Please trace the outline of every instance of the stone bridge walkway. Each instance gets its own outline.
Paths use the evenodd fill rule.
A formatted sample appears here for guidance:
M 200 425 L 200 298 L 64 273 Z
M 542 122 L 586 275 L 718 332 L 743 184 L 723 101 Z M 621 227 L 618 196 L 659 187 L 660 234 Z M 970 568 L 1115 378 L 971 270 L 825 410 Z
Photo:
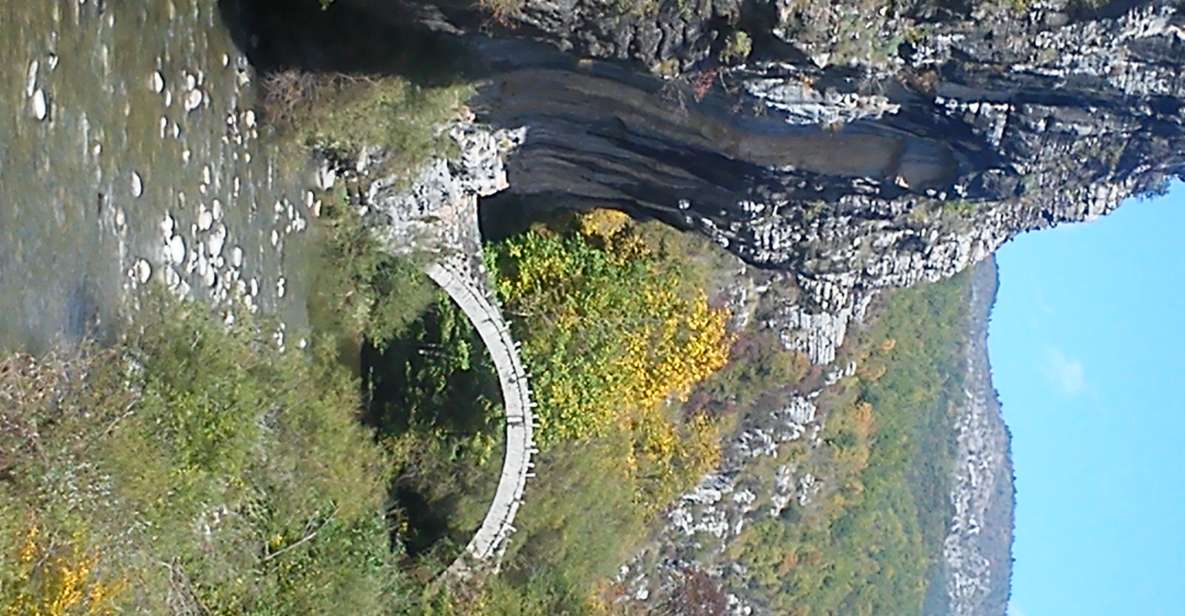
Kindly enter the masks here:
M 527 478 L 533 475 L 531 457 L 534 452 L 532 407 L 527 374 L 508 326 L 496 301 L 488 289 L 486 274 L 474 260 L 463 255 L 454 255 L 430 264 L 426 269 L 427 273 L 450 297 L 459 307 L 476 329 L 494 363 L 502 394 L 506 420 L 505 453 L 503 465 L 495 494 L 483 521 L 461 556 L 452 563 L 446 572 L 446 576 L 466 578 L 474 566 L 492 563 L 496 569 L 508 536 L 514 531 L 513 522 L 522 500 Z

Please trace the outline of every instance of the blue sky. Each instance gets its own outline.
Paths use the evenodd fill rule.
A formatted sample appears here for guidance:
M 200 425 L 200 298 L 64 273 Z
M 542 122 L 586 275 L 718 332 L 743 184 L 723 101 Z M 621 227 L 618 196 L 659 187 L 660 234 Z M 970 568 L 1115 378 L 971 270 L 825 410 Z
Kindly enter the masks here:
M 1024 235 L 1000 250 L 1001 286 L 990 330 L 989 345 L 995 381 L 1012 434 L 1018 500 L 1011 616 L 1185 616 L 1185 373 L 1185 186 L 1177 184 L 1166 197 L 1148 201 L 1132 200 L 1101 221 Z

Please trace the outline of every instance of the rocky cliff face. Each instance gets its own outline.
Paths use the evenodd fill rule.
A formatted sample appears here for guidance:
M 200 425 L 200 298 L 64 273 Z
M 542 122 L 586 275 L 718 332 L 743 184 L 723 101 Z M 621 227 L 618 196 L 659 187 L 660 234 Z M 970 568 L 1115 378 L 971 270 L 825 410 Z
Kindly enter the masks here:
M 361 201 L 360 211 L 366 224 L 389 252 L 396 254 L 455 252 L 470 255 L 480 255 L 480 234 L 474 227 L 474 213 L 479 197 L 488 197 L 508 187 L 503 158 L 522 141 L 523 130 L 496 130 L 470 122 L 472 117 L 463 117 L 450 125 L 446 132 L 458 152 L 458 156 L 434 158 L 409 179 L 390 175 L 365 178 L 366 192 Z M 343 169 L 345 174 L 366 173 L 372 159 L 379 159 L 386 154 L 380 150 L 365 150 L 357 161 L 352 161 Z M 338 172 L 326 171 L 332 177 Z
M 860 318 L 876 290 L 943 278 L 981 260 L 1017 233 L 1105 215 L 1129 195 L 1154 191 L 1185 169 L 1185 13 L 1179 0 L 1109 3 L 1099 7 L 1062 1 L 879 5 L 874 2 L 805 3 L 672 0 L 638 7 L 593 0 L 529 1 L 491 21 L 473 4 L 423 0 L 404 8 L 420 20 L 477 52 L 483 84 L 476 104 L 481 118 L 499 126 L 528 128 L 526 140 L 508 166 L 512 193 L 537 203 L 612 205 L 703 233 L 751 263 L 792 272 L 801 295 L 783 308 L 782 338 L 820 363 L 830 362 L 849 322 Z M 392 19 L 391 4 L 350 0 Z

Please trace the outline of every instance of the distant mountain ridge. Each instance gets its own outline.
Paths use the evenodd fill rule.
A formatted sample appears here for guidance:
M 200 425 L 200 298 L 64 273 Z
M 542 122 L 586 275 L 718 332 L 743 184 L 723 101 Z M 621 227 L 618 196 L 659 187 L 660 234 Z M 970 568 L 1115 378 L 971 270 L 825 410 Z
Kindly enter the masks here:
M 998 268 L 993 257 L 976 266 L 971 273 L 969 326 L 971 330 L 965 350 L 966 373 L 963 392 L 965 398 L 957 403 L 955 476 L 951 488 L 951 504 L 954 510 L 943 553 L 948 604 L 946 613 L 958 616 L 1001 616 L 1006 614 L 1010 595 L 1015 498 L 1010 432 L 1003 419 L 997 393 L 994 388 L 987 344 L 989 324 L 998 289 Z

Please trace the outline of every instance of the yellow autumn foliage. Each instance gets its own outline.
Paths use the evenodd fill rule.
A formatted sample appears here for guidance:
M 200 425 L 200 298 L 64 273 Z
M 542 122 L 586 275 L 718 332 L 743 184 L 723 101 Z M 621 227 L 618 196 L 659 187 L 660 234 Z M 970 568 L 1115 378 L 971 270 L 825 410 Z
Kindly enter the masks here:
M 857 375 L 862 381 L 869 382 L 875 382 L 882 378 L 887 373 L 888 365 L 882 361 L 866 361 L 861 364 L 857 371 Z
M 614 238 L 622 235 L 631 224 L 631 218 L 622 211 L 599 208 L 586 213 L 580 216 L 577 221 L 581 234 L 587 237 L 600 239 L 606 243 L 612 243 Z
M 579 217 L 573 233 L 561 234 L 533 231 L 491 247 L 493 270 L 499 272 L 496 289 L 511 313 L 523 316 L 524 358 L 531 364 L 543 444 L 600 435 L 614 422 L 629 421 L 639 426 L 654 424 L 643 414 L 667 401 L 684 399 L 693 387 L 726 365 L 731 339 L 727 329 L 728 311 L 711 306 L 704 291 L 687 282 L 680 272 L 640 235 L 624 213 L 596 209 Z M 649 433 L 645 449 L 660 458 L 669 456 L 670 431 Z
M 16 579 L 0 595 L 4 602 L 4 616 L 39 616 L 102 615 L 115 613 L 114 600 L 125 587 L 124 581 L 104 581 L 97 573 L 100 557 L 97 552 L 80 548 L 81 536 L 72 537 L 64 546 L 54 546 L 54 542 L 45 540 L 38 525 L 30 523 L 17 553 Z
M 727 310 L 713 306 L 704 290 L 679 268 L 684 264 L 667 256 L 661 242 L 646 235 L 626 214 L 609 210 L 596 210 L 579 215 L 562 228 L 536 229 L 489 247 L 490 270 L 496 272 L 496 289 L 508 312 L 518 317 L 515 325 L 532 378 L 531 382 L 540 429 L 536 436 L 544 448 L 568 441 L 606 438 L 622 445 L 611 470 L 632 490 L 635 506 L 651 515 L 687 486 L 712 469 L 720 459 L 720 430 L 708 415 L 680 418 L 676 402 L 686 399 L 694 387 L 726 366 L 732 344 Z

